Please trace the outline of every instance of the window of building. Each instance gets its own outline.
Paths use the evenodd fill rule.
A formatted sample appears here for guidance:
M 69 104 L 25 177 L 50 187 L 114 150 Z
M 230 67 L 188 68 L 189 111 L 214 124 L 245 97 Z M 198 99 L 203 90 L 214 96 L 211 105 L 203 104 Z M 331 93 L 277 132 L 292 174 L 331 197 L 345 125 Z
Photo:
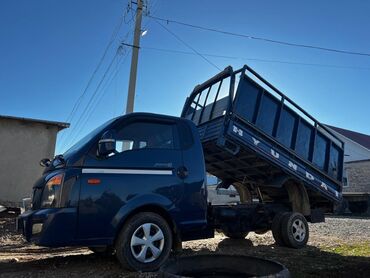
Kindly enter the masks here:
M 343 175 L 343 187 L 349 187 L 349 180 L 348 169 L 345 169 Z

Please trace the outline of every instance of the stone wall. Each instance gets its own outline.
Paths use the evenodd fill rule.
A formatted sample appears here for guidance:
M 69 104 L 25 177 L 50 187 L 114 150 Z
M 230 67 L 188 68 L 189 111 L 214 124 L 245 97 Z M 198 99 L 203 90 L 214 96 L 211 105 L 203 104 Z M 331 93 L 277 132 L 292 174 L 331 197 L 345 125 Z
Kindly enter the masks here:
M 364 161 L 359 161 L 347 162 L 344 167 L 347 172 L 348 182 L 348 186 L 344 186 L 343 188 L 343 192 L 365 192 L 370 193 L 370 160 L 362 160 Z

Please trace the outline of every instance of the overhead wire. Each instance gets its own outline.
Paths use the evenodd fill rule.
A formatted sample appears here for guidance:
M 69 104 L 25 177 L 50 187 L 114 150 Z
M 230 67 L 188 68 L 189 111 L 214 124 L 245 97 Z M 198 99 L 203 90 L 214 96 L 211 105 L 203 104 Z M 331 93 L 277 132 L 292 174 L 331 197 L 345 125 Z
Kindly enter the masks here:
M 121 49 L 122 51 L 122 45 L 120 45 L 116 51 L 116 53 L 107 69 L 105 73 L 101 79 L 94 93 L 90 98 L 89 102 L 86 106 L 85 109 L 80 116 L 74 127 L 71 131 L 69 135 L 69 143 L 65 142 L 62 144 L 63 148 L 69 145 L 74 142 L 74 141 L 79 135 L 81 131 L 81 129 L 77 129 L 78 126 L 84 126 L 90 118 L 92 113 L 91 111 L 95 111 L 92 108 L 93 103 L 93 99 L 99 94 L 99 90 L 103 82 L 106 78 L 106 76 L 108 80 L 112 80 L 117 76 L 117 72 L 115 75 L 114 73 L 114 78 L 111 78 L 112 74 L 112 72 L 108 78 L 107 75 L 113 64 L 115 60 L 118 55 L 121 56 L 119 59 L 118 64 L 122 60 L 122 55 Z M 131 33 L 132 36 L 133 31 L 130 29 L 123 37 L 122 40 L 127 40 Z M 103 92 L 106 88 L 107 83 L 111 81 L 106 81 L 104 86 L 103 84 Z M 127 57 L 128 53 L 125 53 L 123 56 Z
M 312 66 L 321 67 L 338 68 L 353 69 L 366 70 L 370 70 L 370 67 L 364 67 L 350 66 L 330 64 L 307 63 L 303 62 L 297 62 L 280 60 L 266 59 L 253 58 L 236 56 L 231 56 L 215 54 L 206 53 L 202 52 L 201 54 L 204 56 L 219 58 L 229 59 L 242 60 L 247 60 L 259 62 L 273 63 L 288 64 L 293 65 Z M 189 55 L 198 55 L 192 52 L 191 52 L 172 49 L 161 48 L 146 46 L 141 46 L 141 49 L 151 50 L 170 53 Z
M 237 33 L 218 29 L 188 23 L 176 20 L 169 19 L 151 15 L 152 14 L 148 14 L 147 17 L 160 21 L 168 23 L 172 23 L 192 28 L 211 32 L 218 33 L 231 36 L 244 38 L 254 40 L 262 41 L 270 43 L 278 44 L 287 46 L 305 48 L 314 49 L 323 51 L 332 52 L 343 54 L 355 55 L 364 56 L 370 57 L 370 53 L 362 52 L 358 52 L 326 47 L 314 45 L 295 43 L 281 40 L 277 40 L 263 37 L 259 37 L 246 34 Z
M 90 108 L 89 111 L 91 110 L 91 106 L 92 100 L 96 95 L 98 91 L 102 81 L 106 78 L 106 75 L 110 68 L 111 68 L 112 64 L 116 58 L 117 54 L 117 49 L 115 55 L 102 78 L 95 91 L 93 95 L 90 99 L 85 108 L 84 111 L 77 120 L 75 125 L 74 123 L 74 128 L 70 129 L 67 137 L 61 138 L 60 143 L 61 141 L 60 145 L 63 148 L 68 145 L 74 141 L 74 139 L 70 139 L 76 137 L 77 136 L 73 133 L 78 132 L 77 127 L 81 121 L 81 117 L 82 118 L 87 115 L 89 115 L 85 113 L 86 109 Z M 112 44 L 116 39 L 119 33 L 119 31 L 122 25 L 122 21 L 125 21 L 128 25 L 132 25 L 132 20 L 127 21 L 123 18 L 125 18 L 125 14 L 124 16 L 122 16 L 120 21 L 119 28 L 115 28 L 114 37 L 112 34 L 113 41 L 111 41 L 106 49 L 107 50 L 111 47 Z M 126 40 L 132 32 L 131 28 L 129 28 L 129 31 L 119 40 Z M 102 61 L 105 57 L 108 51 L 106 51 L 105 50 Z M 93 75 L 89 83 L 89 88 L 91 83 L 91 82 L 94 78 L 94 76 Z M 99 68 L 101 65 L 101 63 L 99 63 Z M 88 88 L 84 89 L 87 91 Z M 66 134 L 61 134 L 64 135 Z
M 221 71 L 221 68 L 219 67 L 203 55 L 199 52 L 193 47 L 182 39 L 172 31 L 170 30 L 165 26 L 157 20 L 154 21 L 158 24 L 165 30 L 173 36 L 184 45 L 188 48 L 190 49 L 196 54 L 204 60 L 209 64 L 214 67 L 218 70 Z
M 78 109 L 81 104 L 83 99 L 87 93 L 97 73 L 101 67 L 106 56 L 113 43 L 116 39 L 122 26 L 122 24 L 124 20 L 124 14 L 122 14 L 119 20 L 112 33 L 108 43 L 104 50 L 104 51 L 97 64 L 84 89 L 75 102 L 71 111 L 66 119 L 66 123 L 72 121 Z M 59 139 L 62 145 L 66 139 L 66 134 L 69 132 L 64 132 Z M 68 131 L 70 130 L 65 130 Z
M 91 105 L 90 108 L 87 113 L 85 119 L 82 123 L 81 126 L 85 126 L 90 119 L 97 107 L 100 103 L 105 95 L 113 80 L 115 79 L 119 72 L 121 67 L 124 63 L 129 54 L 130 51 L 129 51 L 122 56 L 121 56 L 117 62 L 117 65 L 115 71 L 111 72 L 111 73 L 110 77 L 108 77 L 106 82 L 101 90 L 101 93 L 96 102 Z M 75 135 L 71 140 L 71 142 L 74 142 L 79 136 L 81 132 L 80 128 Z
M 97 93 L 108 73 L 119 53 L 116 50 L 116 53 L 109 64 L 109 65 L 103 75 L 96 88 L 93 93 L 90 97 L 87 104 L 84 109 L 82 113 L 80 115 L 75 125 L 74 124 L 74 128 L 71 129 L 69 136 L 70 139 L 72 135 L 77 129 L 80 125 L 79 124 L 81 123 L 81 119 L 85 116 L 87 110 Z M 66 142 L 64 142 L 63 147 L 66 145 Z
M 97 65 L 88 81 L 87 86 L 86 84 L 85 88 L 82 93 L 77 100 L 71 112 L 67 118 L 67 121 L 71 120 L 71 118 L 76 110 L 83 97 L 86 93 L 92 82 L 96 74 L 100 68 L 112 44 L 115 40 L 118 34 L 123 22 L 123 16 L 121 16 L 119 22 L 115 28 L 107 45 Z

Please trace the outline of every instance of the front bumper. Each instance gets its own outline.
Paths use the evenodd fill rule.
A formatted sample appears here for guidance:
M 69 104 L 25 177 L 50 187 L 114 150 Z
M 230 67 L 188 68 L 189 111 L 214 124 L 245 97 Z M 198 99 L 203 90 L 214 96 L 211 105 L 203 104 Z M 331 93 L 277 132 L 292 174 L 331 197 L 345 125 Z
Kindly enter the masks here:
M 43 246 L 54 247 L 73 245 L 77 221 L 77 208 L 48 208 L 50 209 L 29 210 L 20 215 L 17 220 L 17 230 L 21 232 L 27 241 Z

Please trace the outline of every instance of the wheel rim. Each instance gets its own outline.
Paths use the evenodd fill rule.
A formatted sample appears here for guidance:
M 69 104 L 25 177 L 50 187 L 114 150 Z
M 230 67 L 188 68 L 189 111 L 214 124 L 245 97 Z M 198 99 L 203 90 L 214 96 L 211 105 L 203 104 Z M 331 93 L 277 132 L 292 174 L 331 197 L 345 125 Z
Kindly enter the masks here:
M 294 239 L 300 242 L 304 241 L 306 234 L 306 228 L 302 220 L 298 219 L 295 219 L 292 225 L 292 231 Z
M 132 254 L 137 261 L 144 263 L 149 263 L 157 259 L 162 253 L 165 241 L 163 232 L 156 224 L 150 223 L 145 223 L 138 227 L 132 235 L 130 245 Z

